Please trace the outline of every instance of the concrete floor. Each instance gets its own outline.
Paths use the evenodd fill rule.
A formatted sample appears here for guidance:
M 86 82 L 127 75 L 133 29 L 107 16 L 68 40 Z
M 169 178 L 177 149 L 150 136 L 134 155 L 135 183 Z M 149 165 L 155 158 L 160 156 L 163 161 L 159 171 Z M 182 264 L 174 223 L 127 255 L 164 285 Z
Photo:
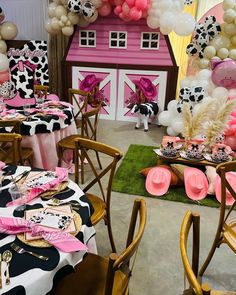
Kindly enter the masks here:
M 184 277 L 179 248 L 179 233 L 182 219 L 186 211 L 190 209 L 200 213 L 201 217 L 201 234 L 200 265 L 208 253 L 215 233 L 219 214 L 219 209 L 167 201 L 161 200 L 165 197 L 155 199 L 144 197 L 147 205 L 147 222 L 145 232 L 141 243 L 139 249 L 130 283 L 130 295 L 174 295 L 181 294 L 184 287 Z M 134 123 L 116 121 L 100 120 L 98 131 L 98 140 L 118 148 L 125 154 L 130 144 L 158 145 L 165 130 L 154 125 L 150 126 L 149 132 L 134 129 Z M 235 255 L 226 245 L 222 245 L 217 251 L 206 272 L 203 281 L 207 281 L 211 283 L 214 288 L 236 290 L 236 284 Z M 118 251 L 122 251 L 125 246 L 125 242 L 133 201 L 138 196 L 134 196 L 113 192 L 112 194 L 111 211 L 113 232 Z M 111 251 L 106 228 L 103 222 L 96 225 L 96 237 L 99 255 L 106 255 Z

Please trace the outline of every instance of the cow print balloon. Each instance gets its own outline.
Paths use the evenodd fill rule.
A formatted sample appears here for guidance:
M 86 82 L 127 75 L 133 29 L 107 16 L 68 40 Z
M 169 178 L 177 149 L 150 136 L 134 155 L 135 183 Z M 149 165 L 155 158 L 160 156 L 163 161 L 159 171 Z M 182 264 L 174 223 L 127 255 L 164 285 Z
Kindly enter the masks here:
M 68 9 L 72 12 L 78 13 L 78 14 L 82 12 L 82 4 L 80 0 L 69 0 L 68 3 Z
M 5 16 L 1 7 L 0 8 L 0 23 L 4 20 Z
M 194 1 L 195 0 L 185 0 L 184 3 L 184 5 L 192 5 Z
M 92 17 L 94 15 L 96 7 L 95 9 L 95 7 L 92 3 L 87 1 L 87 2 L 84 3 L 82 9 L 83 15 L 88 18 Z

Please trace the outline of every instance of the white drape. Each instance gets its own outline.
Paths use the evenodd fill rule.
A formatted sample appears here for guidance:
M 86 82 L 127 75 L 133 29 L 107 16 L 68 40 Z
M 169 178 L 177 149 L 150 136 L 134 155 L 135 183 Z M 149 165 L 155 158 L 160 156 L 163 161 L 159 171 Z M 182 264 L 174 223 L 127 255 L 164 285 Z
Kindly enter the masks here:
M 47 32 L 44 28 L 45 21 L 47 18 L 47 14 L 48 0 L 1 0 L 0 5 L 3 10 L 5 17 L 4 22 L 9 21 L 14 22 L 18 29 L 18 36 L 14 39 L 23 40 L 47 40 L 48 36 Z

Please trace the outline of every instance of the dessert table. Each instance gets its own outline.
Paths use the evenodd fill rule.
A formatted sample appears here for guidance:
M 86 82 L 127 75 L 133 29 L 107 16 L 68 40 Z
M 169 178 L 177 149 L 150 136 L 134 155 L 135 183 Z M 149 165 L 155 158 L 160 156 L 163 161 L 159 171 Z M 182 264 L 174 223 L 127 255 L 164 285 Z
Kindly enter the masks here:
M 13 109 L 8 107 L 9 114 L 4 117 L 2 115 L 2 120 L 17 120 L 19 113 L 19 118 L 22 122 L 20 132 L 23 138 L 21 143 L 22 147 L 28 147 L 32 148 L 34 153 L 33 162 L 33 166 L 39 168 L 53 171 L 58 164 L 57 149 L 57 142 L 67 136 L 77 133 L 76 127 L 73 115 L 73 111 L 69 103 L 61 102 L 49 102 L 44 105 L 44 110 L 36 109 L 34 105 L 30 110 L 30 115 L 28 119 L 21 119 L 24 113 L 22 108 Z M 54 108 L 51 107 L 55 104 Z M 4 130 L 0 132 L 6 131 Z
M 29 295 L 44 295 L 49 293 L 55 283 L 68 273 L 72 271 L 74 266 L 82 260 L 87 251 L 96 253 L 95 230 L 91 223 L 90 219 L 93 209 L 82 191 L 77 184 L 69 180 L 68 186 L 61 191 L 57 192 L 53 197 L 58 199 L 63 202 L 74 204 L 72 208 L 81 217 L 82 224 L 75 237 L 87 246 L 88 250 L 78 251 L 67 253 L 57 249 L 53 246 L 42 246 L 40 243 L 33 246 L 25 242 L 17 235 L 0 233 L 0 253 L 3 254 L 5 250 L 10 250 L 12 254 L 12 258 L 9 265 L 10 284 L 6 286 L 5 279 L 6 262 L 1 261 L 2 279 L 2 287 L 0 290 L 0 294 L 9 295 L 18 295 L 22 294 Z M 20 166 L 8 166 L 5 170 L 6 174 L 0 192 L 0 217 L 22 217 L 24 213 L 15 210 L 17 206 L 6 206 L 11 199 L 8 189 L 11 184 L 12 179 L 10 175 L 12 175 L 13 179 L 24 171 L 32 169 L 30 167 Z M 26 210 L 42 208 L 49 207 L 50 200 L 39 196 L 26 204 Z M 11 246 L 12 242 L 29 251 L 48 257 L 48 261 L 45 261 L 26 253 L 20 254 L 13 250 Z M 0 228 L 1 230 L 1 221 Z

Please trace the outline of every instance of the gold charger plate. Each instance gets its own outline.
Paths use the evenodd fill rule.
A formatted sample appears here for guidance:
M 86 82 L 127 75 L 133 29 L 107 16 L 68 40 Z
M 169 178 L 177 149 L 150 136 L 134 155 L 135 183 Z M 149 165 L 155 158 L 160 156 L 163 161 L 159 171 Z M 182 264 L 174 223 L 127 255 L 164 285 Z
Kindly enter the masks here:
M 25 234 L 23 233 L 19 233 L 21 234 L 17 234 L 17 238 L 23 243 L 30 246 L 35 247 L 44 248 L 51 247 L 54 246 L 48 243 L 48 242 L 43 239 L 31 240 L 27 241 L 25 238 Z M 71 234 L 75 236 L 76 235 L 78 234 L 81 228 L 82 222 L 82 220 L 80 216 L 76 211 L 72 210 L 72 212 L 74 215 L 73 219 L 75 224 L 76 230 L 76 232 L 72 233 Z
M 42 199 L 48 200 L 52 198 L 53 196 L 54 195 L 59 192 L 63 190 L 67 187 L 69 182 L 68 181 L 64 181 L 66 182 L 59 183 L 57 186 L 50 190 L 44 192 L 39 195 L 39 197 L 44 198 Z

